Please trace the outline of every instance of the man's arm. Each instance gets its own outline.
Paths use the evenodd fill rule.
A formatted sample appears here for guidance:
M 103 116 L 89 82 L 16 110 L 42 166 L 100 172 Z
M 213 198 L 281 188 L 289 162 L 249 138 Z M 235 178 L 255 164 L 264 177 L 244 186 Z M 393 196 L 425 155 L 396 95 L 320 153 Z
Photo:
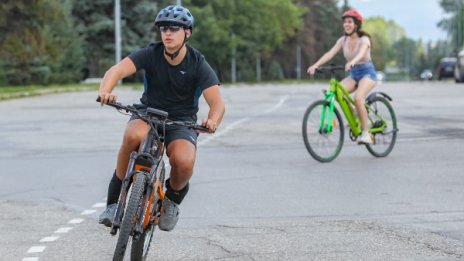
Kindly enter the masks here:
M 104 76 L 100 84 L 99 93 L 100 98 L 102 104 L 112 103 L 116 101 L 117 98 L 118 97 L 111 93 L 116 86 L 118 81 L 126 77 L 135 73 L 136 72 L 136 68 L 134 64 L 131 59 L 126 57 L 117 64 L 112 66 L 109 70 L 106 71 Z
M 221 95 L 219 85 L 215 85 L 208 88 L 203 91 L 203 95 L 210 109 L 209 108 L 208 118 L 203 120 L 202 125 L 207 127 L 211 133 L 215 132 L 217 128 L 222 120 L 225 111 L 225 107 L 223 99 Z

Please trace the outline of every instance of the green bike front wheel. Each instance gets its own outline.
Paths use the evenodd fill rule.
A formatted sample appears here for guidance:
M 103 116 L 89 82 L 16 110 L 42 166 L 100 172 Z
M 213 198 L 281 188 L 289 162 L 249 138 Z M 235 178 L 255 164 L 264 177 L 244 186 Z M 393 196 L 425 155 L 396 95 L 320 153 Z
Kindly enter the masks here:
M 344 140 L 344 130 L 342 117 L 337 108 L 335 108 L 331 122 L 328 122 L 328 118 L 330 110 L 329 103 L 323 100 L 319 100 L 311 104 L 306 111 L 303 118 L 302 130 L 303 138 L 306 148 L 311 156 L 319 162 L 329 162 L 335 159 L 341 151 Z M 327 125 L 331 124 L 332 129 L 327 131 Z M 326 112 L 324 118 L 322 118 L 324 107 Z M 320 125 L 322 121 L 323 126 Z

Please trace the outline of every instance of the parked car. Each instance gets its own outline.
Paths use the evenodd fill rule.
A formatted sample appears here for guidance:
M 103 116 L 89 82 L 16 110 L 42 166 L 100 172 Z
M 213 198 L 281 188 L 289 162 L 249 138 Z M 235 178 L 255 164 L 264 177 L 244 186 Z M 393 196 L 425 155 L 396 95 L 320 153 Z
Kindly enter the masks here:
M 432 71 L 428 69 L 425 69 L 420 75 L 420 79 L 423 80 L 427 81 L 432 79 L 433 75 Z
M 445 57 L 447 58 L 442 58 L 439 63 L 437 70 L 438 75 L 438 79 L 440 80 L 444 78 L 454 77 L 454 69 L 457 59 L 454 57 Z
M 458 83 L 463 83 L 464 81 L 464 49 L 457 53 L 456 63 L 454 69 L 454 74 L 455 82 Z

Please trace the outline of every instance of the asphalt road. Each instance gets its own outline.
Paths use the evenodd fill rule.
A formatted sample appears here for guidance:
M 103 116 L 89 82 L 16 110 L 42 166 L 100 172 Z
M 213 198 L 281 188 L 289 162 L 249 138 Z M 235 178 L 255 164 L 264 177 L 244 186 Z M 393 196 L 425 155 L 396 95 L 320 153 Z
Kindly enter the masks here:
M 323 84 L 278 84 L 225 86 L 222 90 L 226 103 L 226 116 L 216 135 L 200 135 L 197 161 L 190 191 L 181 206 L 181 218 L 175 230 L 169 233 L 157 231 L 150 251 L 149 260 L 464 260 L 464 181 L 463 177 L 464 113 L 464 86 L 452 82 L 414 83 L 385 83 L 376 87 L 392 96 L 399 129 L 397 143 L 392 153 L 387 158 L 373 158 L 365 148 L 346 139 L 341 153 L 334 162 L 323 164 L 312 159 L 304 147 L 301 132 L 301 121 L 306 107 L 313 101 L 322 97 Z M 0 238 L 1 260 L 111 260 L 116 240 L 105 227 L 97 224 L 97 217 L 101 211 L 127 117 L 108 107 L 101 108 L 95 101 L 96 92 L 79 92 L 36 97 L 0 102 Z M 117 90 L 122 103 L 136 102 L 140 94 L 137 90 Z M 206 108 L 203 102 L 199 118 L 206 117 Z

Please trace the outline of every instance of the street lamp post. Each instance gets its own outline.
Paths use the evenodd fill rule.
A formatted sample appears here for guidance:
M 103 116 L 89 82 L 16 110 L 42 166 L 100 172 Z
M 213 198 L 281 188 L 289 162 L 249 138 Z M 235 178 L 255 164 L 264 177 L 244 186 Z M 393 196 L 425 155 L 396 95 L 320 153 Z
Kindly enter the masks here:
M 114 9 L 115 15 L 115 62 L 116 64 L 120 62 L 121 58 L 121 41 L 121 15 L 120 0 L 115 0 L 115 5 Z M 118 84 L 121 84 L 121 81 L 118 81 Z
M 120 0 L 115 0 L 115 60 L 117 64 L 121 59 L 121 15 Z

